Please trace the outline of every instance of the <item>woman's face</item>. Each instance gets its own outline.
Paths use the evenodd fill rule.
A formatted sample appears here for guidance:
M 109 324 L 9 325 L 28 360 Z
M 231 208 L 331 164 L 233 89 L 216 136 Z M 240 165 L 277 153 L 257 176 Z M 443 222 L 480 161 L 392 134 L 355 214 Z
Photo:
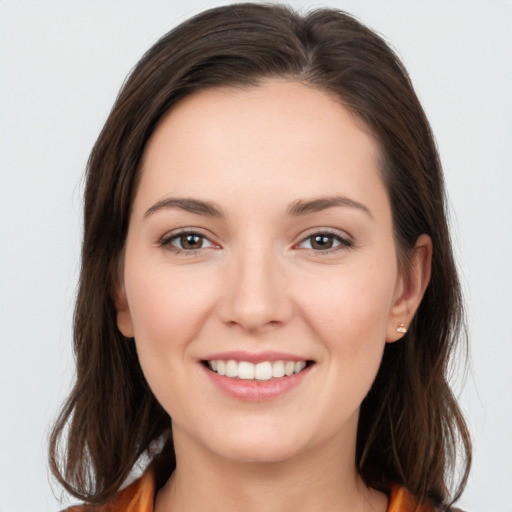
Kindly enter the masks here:
M 134 336 L 142 368 L 153 393 L 172 418 L 175 442 L 239 461 L 281 461 L 320 446 L 353 450 L 359 407 L 376 375 L 386 341 L 397 340 L 396 326 L 403 320 L 403 284 L 397 269 L 390 204 L 378 167 L 379 149 L 363 126 L 338 102 L 322 91 L 293 82 L 272 80 L 258 87 L 205 90 L 185 98 L 162 120 L 145 149 L 140 184 L 133 204 L 125 250 L 123 271 L 117 293 L 118 324 L 125 336 Z

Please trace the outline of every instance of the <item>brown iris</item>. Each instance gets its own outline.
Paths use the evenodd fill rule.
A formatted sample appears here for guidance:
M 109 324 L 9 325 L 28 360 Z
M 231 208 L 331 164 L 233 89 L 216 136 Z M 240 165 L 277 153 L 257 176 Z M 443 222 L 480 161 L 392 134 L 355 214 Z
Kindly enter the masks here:
M 315 235 L 311 237 L 311 248 L 318 250 L 324 250 L 329 249 L 333 247 L 333 237 L 330 235 L 325 235 L 321 234 L 319 235 Z
M 203 244 L 203 237 L 199 235 L 195 234 L 185 234 L 180 237 L 180 244 L 183 249 L 193 250 L 200 249 Z

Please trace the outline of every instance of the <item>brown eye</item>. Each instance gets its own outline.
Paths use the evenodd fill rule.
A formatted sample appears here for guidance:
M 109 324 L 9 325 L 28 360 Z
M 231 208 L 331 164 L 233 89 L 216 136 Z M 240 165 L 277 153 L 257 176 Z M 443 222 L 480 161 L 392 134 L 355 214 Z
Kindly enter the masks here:
M 188 232 L 184 231 L 163 239 L 160 243 L 161 246 L 166 249 L 176 253 L 193 254 L 202 250 L 213 247 L 214 244 L 205 236 L 196 232 Z
M 179 237 L 179 244 L 183 250 L 193 250 L 200 249 L 203 244 L 203 237 L 199 235 L 195 234 L 187 234 Z
M 331 253 L 344 248 L 349 248 L 353 246 L 353 242 L 349 239 L 344 237 L 337 233 L 323 232 L 319 232 L 305 238 L 300 244 L 302 248 L 319 253 L 323 252 L 327 253 Z
M 334 238 L 332 235 L 318 234 L 320 235 L 315 235 L 311 237 L 311 247 L 316 250 L 322 250 L 331 249 L 334 244 Z

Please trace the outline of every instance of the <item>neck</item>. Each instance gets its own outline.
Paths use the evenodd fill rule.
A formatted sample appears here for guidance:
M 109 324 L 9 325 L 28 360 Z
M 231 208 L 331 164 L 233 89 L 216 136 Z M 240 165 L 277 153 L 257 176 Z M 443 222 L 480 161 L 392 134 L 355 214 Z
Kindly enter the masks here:
M 212 512 L 238 512 L 241 508 L 246 512 L 286 512 L 367 511 L 384 512 L 387 507 L 387 497 L 365 486 L 355 468 L 355 445 L 348 446 L 338 445 L 338 449 L 333 451 L 333 443 L 328 443 L 297 455 L 288 460 L 276 462 L 244 462 L 229 460 L 195 445 L 184 433 L 174 431 L 177 464 L 176 469 L 167 483 L 158 493 L 154 512 L 194 512 L 198 510 L 208 510 Z

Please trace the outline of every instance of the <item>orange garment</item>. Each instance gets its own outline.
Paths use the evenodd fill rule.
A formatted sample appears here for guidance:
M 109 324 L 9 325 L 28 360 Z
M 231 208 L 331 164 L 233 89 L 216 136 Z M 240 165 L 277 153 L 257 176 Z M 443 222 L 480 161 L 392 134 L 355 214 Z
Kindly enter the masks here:
M 154 501 L 156 491 L 154 477 L 152 471 L 147 471 L 142 477 L 120 491 L 111 502 L 105 505 L 92 507 L 80 506 L 73 506 L 62 512 L 154 512 Z M 387 512 L 435 512 L 438 510 L 431 506 L 423 505 L 415 511 L 415 506 L 416 502 L 412 494 L 408 492 L 405 488 L 398 486 L 393 486 L 391 490 Z

